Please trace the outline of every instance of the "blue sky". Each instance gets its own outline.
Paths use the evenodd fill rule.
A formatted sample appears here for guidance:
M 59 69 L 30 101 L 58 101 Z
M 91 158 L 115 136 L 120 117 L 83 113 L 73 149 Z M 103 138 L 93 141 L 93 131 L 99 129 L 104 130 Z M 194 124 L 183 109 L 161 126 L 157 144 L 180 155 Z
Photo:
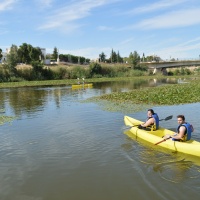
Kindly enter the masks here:
M 130 53 L 136 51 L 142 56 L 143 52 L 146 56 L 155 54 L 164 59 L 176 58 L 181 59 L 198 59 L 200 55 L 200 0 L 0 0 L 0 48 L 4 51 L 13 44 L 19 46 L 23 43 L 28 43 L 35 47 L 39 47 L 46 48 L 48 53 L 52 53 L 55 46 L 59 49 L 59 53 L 68 54 L 68 53 L 79 56 L 83 56 L 90 59 L 97 58 L 101 52 L 104 52 L 109 59 L 112 48 L 115 52 L 119 52 L 122 57 L 128 57 Z

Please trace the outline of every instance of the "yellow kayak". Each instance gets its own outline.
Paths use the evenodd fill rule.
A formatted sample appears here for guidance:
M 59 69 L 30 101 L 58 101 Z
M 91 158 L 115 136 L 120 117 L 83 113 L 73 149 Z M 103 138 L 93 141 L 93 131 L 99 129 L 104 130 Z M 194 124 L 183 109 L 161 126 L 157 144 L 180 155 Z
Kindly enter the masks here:
M 126 116 L 124 116 L 124 119 L 125 125 L 130 126 L 130 130 L 135 136 L 153 144 L 154 145 L 156 144 L 160 146 L 174 151 L 181 152 L 187 154 L 196 156 L 200 156 L 200 142 L 194 140 L 190 140 L 185 142 L 171 141 L 173 140 L 169 139 L 165 141 L 164 140 L 162 137 L 167 134 L 171 134 L 170 135 L 174 134 L 174 132 L 170 130 L 160 127 L 159 128 L 159 129 L 155 131 L 151 130 L 147 131 L 148 130 L 139 129 L 137 125 L 141 124 L 143 122 L 133 118 Z
M 88 88 L 93 86 L 93 84 L 91 83 L 87 83 L 83 84 L 80 84 L 72 85 L 72 88 L 84 88 L 88 87 Z

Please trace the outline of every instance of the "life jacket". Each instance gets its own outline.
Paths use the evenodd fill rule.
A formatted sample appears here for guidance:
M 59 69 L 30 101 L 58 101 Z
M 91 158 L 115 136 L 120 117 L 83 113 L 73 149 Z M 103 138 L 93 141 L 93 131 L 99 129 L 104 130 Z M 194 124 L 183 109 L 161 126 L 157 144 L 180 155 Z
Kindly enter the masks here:
M 155 128 L 153 129 L 158 130 L 159 128 L 159 118 L 157 114 L 155 113 L 152 115 L 155 121 Z
M 191 133 L 193 132 L 190 124 L 189 123 L 186 123 L 179 125 L 177 129 L 178 134 L 179 132 L 179 130 L 181 126 L 184 126 L 186 129 L 184 136 L 181 140 L 183 141 L 187 141 L 191 139 Z
M 154 131 L 159 129 L 159 118 L 157 114 L 155 112 L 152 116 L 152 117 L 147 118 L 149 119 L 153 117 L 155 121 L 155 123 L 151 125 L 151 130 L 153 130 Z

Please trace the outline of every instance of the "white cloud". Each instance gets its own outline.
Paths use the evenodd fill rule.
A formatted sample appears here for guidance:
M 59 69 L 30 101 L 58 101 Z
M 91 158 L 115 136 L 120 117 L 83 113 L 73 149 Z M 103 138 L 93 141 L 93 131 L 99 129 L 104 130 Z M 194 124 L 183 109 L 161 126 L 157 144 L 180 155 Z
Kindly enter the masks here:
M 98 30 L 104 31 L 107 30 L 113 30 L 113 28 L 112 27 L 102 26 L 98 26 L 98 28 L 97 26 Z
M 196 8 L 198 9 L 179 10 L 181 11 L 172 12 L 149 19 L 141 21 L 141 22 L 136 25 L 137 27 L 145 29 L 156 29 L 167 28 L 182 27 L 189 26 L 197 24 L 200 24 L 200 18 L 196 16 L 198 16 L 200 12 L 200 8 Z
M 103 0 L 95 0 L 97 1 L 89 0 L 84 0 L 82 1 L 72 1 L 72 4 L 67 4 L 61 8 L 56 10 L 55 11 L 52 15 L 48 16 L 45 23 L 41 26 L 40 25 L 39 29 L 51 29 L 62 28 L 63 26 L 67 26 L 68 23 L 72 23 L 73 22 L 91 15 L 92 8 L 93 9 L 102 6 L 106 4 L 109 4 L 116 1 L 117 0 L 112 0 L 108 2 L 109 1 Z M 74 25 L 78 27 L 80 25 Z
M 131 44 L 129 43 L 135 40 L 132 38 L 128 38 L 130 39 L 127 39 L 119 43 L 119 46 L 123 46 L 127 44 Z
M 9 9 L 12 9 L 14 4 L 19 0 L 5 0 L 1 2 L 0 5 L 0 11 L 5 11 Z
M 177 58 L 188 58 L 188 52 L 195 52 L 199 52 L 200 46 L 200 37 L 194 39 L 186 41 L 187 42 L 182 43 L 172 46 L 165 48 L 157 49 L 157 51 L 155 51 L 156 54 L 160 56 L 160 57 L 165 59 L 169 59 L 170 57 L 171 56 L 176 59 Z M 198 53 L 196 55 L 193 53 L 193 58 L 198 57 Z
M 172 0 L 174 1 L 170 0 L 162 0 L 148 5 L 142 6 L 144 7 L 139 7 L 133 10 L 132 12 L 135 13 L 142 13 L 151 12 L 164 9 L 171 7 L 173 7 L 179 4 L 181 4 L 190 0 Z
M 51 7 L 53 2 L 55 1 L 53 0 L 35 0 L 39 7 L 43 8 L 50 7 Z

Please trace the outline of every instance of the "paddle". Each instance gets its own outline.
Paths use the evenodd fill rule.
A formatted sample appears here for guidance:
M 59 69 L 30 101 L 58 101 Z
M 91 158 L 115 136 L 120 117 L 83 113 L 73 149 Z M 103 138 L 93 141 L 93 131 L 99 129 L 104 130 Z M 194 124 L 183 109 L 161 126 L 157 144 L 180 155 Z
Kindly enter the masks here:
M 169 120 L 173 118 L 173 115 L 171 115 L 169 116 L 164 119 L 158 120 L 161 121 L 165 120 L 165 121 Z
M 169 137 L 162 140 L 154 144 L 155 145 L 157 145 L 161 143 L 166 141 L 167 140 L 171 138 L 171 136 L 169 136 Z
M 160 121 L 166 120 L 165 121 L 169 120 L 173 118 L 173 115 L 171 115 L 163 119 L 159 120 Z M 137 125 L 135 125 L 127 127 L 128 128 L 130 128 L 141 125 L 139 124 Z

